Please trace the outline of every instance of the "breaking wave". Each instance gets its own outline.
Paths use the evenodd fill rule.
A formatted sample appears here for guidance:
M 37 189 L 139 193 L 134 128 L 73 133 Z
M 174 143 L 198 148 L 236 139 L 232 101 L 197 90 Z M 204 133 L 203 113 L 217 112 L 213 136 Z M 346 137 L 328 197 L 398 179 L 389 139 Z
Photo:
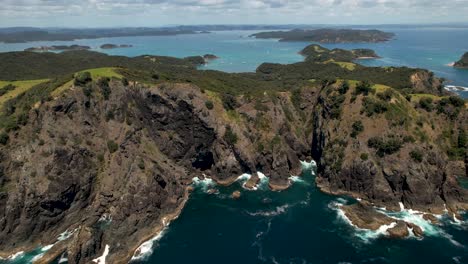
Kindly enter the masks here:
M 161 231 L 156 235 L 156 236 L 140 245 L 135 252 L 133 258 L 132 256 L 131 261 L 140 260 L 144 260 L 148 258 L 153 252 L 154 248 L 154 244 L 160 240 L 164 235 L 167 232 L 168 228 L 166 227 Z
M 426 236 L 434 236 L 443 237 L 449 240 L 454 245 L 460 247 L 465 247 L 453 238 L 453 236 L 445 232 L 440 225 L 434 224 L 423 218 L 424 213 L 416 210 L 406 209 L 402 203 L 400 203 L 400 212 L 396 212 L 388 211 L 384 208 L 374 208 L 379 212 L 384 214 L 389 217 L 390 217 L 396 220 L 389 225 L 383 225 L 374 231 L 360 228 L 355 226 L 340 207 L 346 204 L 346 199 L 338 198 L 337 200 L 329 204 L 329 208 L 336 211 L 338 218 L 354 228 L 356 237 L 367 243 L 379 237 L 387 235 L 387 230 L 394 227 L 397 223 L 398 219 L 419 226 Z M 442 215 L 434 215 L 440 220 L 444 219 Z M 418 238 L 412 234 L 414 232 L 409 232 L 410 234 L 409 238 Z

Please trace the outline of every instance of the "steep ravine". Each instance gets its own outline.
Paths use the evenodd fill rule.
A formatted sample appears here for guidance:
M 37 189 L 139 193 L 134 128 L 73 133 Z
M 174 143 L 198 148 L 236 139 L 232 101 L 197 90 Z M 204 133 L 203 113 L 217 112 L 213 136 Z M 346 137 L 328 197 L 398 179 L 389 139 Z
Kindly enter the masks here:
M 29 121 L 21 130 L 10 134 L 9 144 L 1 147 L 0 200 L 0 255 L 7 256 L 16 252 L 54 243 L 59 235 L 67 230 L 76 230 L 69 239 L 56 244 L 48 253 L 58 255 L 66 250 L 70 263 L 88 263 L 100 256 L 108 245 L 107 263 L 127 263 L 139 245 L 157 233 L 168 219 L 178 214 L 187 198 L 192 177 L 210 177 L 222 184 L 231 184 L 240 174 L 261 171 L 270 178 L 270 188 L 279 190 L 287 187 L 289 175 L 300 175 L 301 161 L 311 157 L 318 163 L 317 185 L 324 191 L 335 194 L 348 194 L 388 208 L 397 208 L 399 201 L 409 208 L 438 212 L 446 206 L 452 212 L 468 208 L 468 194 L 457 183 L 454 172 L 461 162 L 450 161 L 444 151 L 446 143 L 439 138 L 443 128 L 431 128 L 430 119 L 441 127 L 445 125 L 463 129 L 467 119 L 465 108 L 454 122 L 441 115 L 415 108 L 400 95 L 394 95 L 392 103 L 406 107 L 409 114 L 404 126 L 392 124 L 394 120 L 381 114 L 369 116 L 361 111 L 365 95 L 354 95 L 355 86 L 343 92 L 339 83 L 314 85 L 295 92 L 274 92 L 255 97 L 237 95 L 233 109 L 226 110 L 221 95 L 203 90 L 191 84 L 164 84 L 150 88 L 130 86 L 125 87 L 118 80 L 110 83 L 111 92 L 108 98 L 97 85 L 93 85 L 90 93 L 81 87 L 74 87 L 57 99 L 39 104 L 29 115 Z M 367 144 L 371 137 L 395 134 L 400 138 L 414 135 L 416 129 L 425 133 L 426 137 L 405 142 L 398 151 L 382 156 Z M 420 162 L 413 161 L 408 155 L 414 148 L 423 149 L 425 154 Z M 353 123 L 360 119 L 364 128 L 358 135 L 352 135 Z M 424 120 L 422 127 L 418 122 L 419 118 Z

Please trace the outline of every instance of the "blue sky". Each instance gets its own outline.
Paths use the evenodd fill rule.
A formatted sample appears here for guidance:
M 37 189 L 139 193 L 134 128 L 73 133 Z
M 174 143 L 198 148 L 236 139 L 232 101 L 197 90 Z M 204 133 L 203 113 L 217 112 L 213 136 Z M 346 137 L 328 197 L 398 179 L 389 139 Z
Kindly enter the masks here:
M 174 24 L 387 24 L 420 23 L 468 22 L 468 0 L 307 0 L 0 0 L 0 27 L 19 26 L 93 27 L 128 26 L 158 26 Z

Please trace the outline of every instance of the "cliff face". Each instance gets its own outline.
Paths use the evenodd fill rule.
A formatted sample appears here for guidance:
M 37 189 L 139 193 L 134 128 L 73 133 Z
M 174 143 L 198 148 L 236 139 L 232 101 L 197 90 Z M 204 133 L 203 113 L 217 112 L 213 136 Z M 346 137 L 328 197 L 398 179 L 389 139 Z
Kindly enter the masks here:
M 176 212 L 187 197 L 187 187 L 193 177 L 204 173 L 220 181 L 231 182 L 242 173 L 260 170 L 271 176 L 273 184 L 286 185 L 289 173 L 300 174 L 300 161 L 308 151 L 308 143 L 305 136 L 298 137 L 292 132 L 293 126 L 285 127 L 283 107 L 289 107 L 292 121 L 296 116 L 287 95 L 278 95 L 276 104 L 266 97 L 262 102 L 245 102 L 236 114 L 225 112 L 216 96 L 211 99 L 198 88 L 190 85 L 165 85 L 149 89 L 124 87 L 117 81 L 111 84 L 112 92 L 109 99 L 105 100 L 96 86 L 88 97 L 83 93 L 84 88 L 78 87 L 56 100 L 45 103 L 31 112 L 28 124 L 10 138 L 9 144 L 1 149 L 2 157 L 1 161 L 0 232 L 0 246 L 3 252 L 9 252 L 36 247 L 38 243 L 47 245 L 55 241 L 59 234 L 67 230 L 77 230 L 67 243 L 70 263 L 86 263 L 102 254 L 105 244 L 110 246 L 109 263 L 127 262 L 138 245 L 152 236 L 162 227 L 163 217 Z M 209 110 L 205 104 L 213 99 L 215 109 Z M 227 130 L 238 139 L 228 139 Z M 262 148 L 257 142 L 265 142 Z
M 342 82 L 311 85 L 291 92 L 267 92 L 254 97 L 245 95 L 236 97 L 202 90 L 191 84 L 163 84 L 153 88 L 125 87 L 118 81 L 110 82 L 111 93 L 108 99 L 94 83 L 89 90 L 76 86 L 57 99 L 39 105 L 30 113 L 28 123 L 20 130 L 10 135 L 10 142 L 1 148 L 0 199 L 0 247 L 5 253 L 52 243 L 65 230 L 78 230 L 60 246 L 68 252 L 70 263 L 88 263 L 101 254 L 107 244 L 110 249 L 107 263 L 126 263 L 139 245 L 160 230 L 168 215 L 177 214 L 187 197 L 191 178 L 204 174 L 224 184 L 232 183 L 241 173 L 261 171 L 269 177 L 272 189 L 287 187 L 289 175 L 300 175 L 300 161 L 311 155 L 318 163 L 317 185 L 324 191 L 352 195 L 389 208 L 396 208 L 399 201 L 407 207 L 436 212 L 443 210 L 445 203 L 451 211 L 468 208 L 468 193 L 457 185 L 456 177 L 460 170 L 454 170 L 460 163 L 449 161 L 446 151 L 450 140 L 443 137 L 445 127 L 451 127 L 453 131 L 466 130 L 467 116 L 465 108 L 457 108 L 459 113 L 448 118 L 444 113 L 438 114 L 420 108 L 416 98 L 410 102 L 392 88 L 375 88 L 376 93 L 360 93 L 356 83 L 346 87 Z M 453 105 L 439 103 L 442 111 L 453 109 Z

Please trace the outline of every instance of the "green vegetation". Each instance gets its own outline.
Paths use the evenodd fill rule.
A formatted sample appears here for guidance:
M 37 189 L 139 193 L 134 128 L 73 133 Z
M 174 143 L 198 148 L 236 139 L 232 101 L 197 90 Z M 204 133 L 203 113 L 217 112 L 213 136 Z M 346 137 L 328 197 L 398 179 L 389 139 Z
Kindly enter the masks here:
M 80 72 L 75 75 L 74 81 L 74 85 L 81 86 L 83 86 L 87 84 L 87 83 L 92 81 L 92 78 L 90 72 L 86 71 L 84 72 Z
M 386 155 L 390 155 L 395 153 L 398 152 L 403 145 L 403 141 L 396 137 L 393 136 L 389 137 L 373 137 L 368 140 L 368 146 L 372 148 L 377 150 L 377 155 L 381 157 L 385 156 Z
M 368 160 L 369 156 L 368 153 L 361 153 L 360 158 L 362 158 L 360 159 L 364 161 Z
M 305 29 L 296 29 L 288 31 L 278 31 L 262 32 L 251 35 L 253 37 L 265 39 L 280 39 L 280 41 L 306 41 L 326 43 L 338 43 L 361 42 L 380 42 L 387 41 L 393 38 L 395 34 L 376 30 L 367 30 L 345 29 L 332 29 L 324 28 L 322 29 L 311 29 L 313 30 Z
M 416 150 L 413 150 L 409 153 L 411 158 L 415 161 L 420 163 L 421 161 L 422 163 L 424 155 L 422 151 L 418 149 L 414 149 Z
M 364 131 L 364 127 L 363 123 L 359 120 L 360 121 L 355 121 L 352 126 L 352 130 L 351 137 L 356 138 L 360 133 Z
M 238 107 L 238 103 L 236 99 L 232 94 L 226 93 L 224 94 L 222 94 L 221 98 L 223 106 L 227 111 L 233 110 Z
M 9 137 L 7 133 L 5 132 L 1 132 L 0 135 L 0 144 L 5 145 L 8 143 Z
M 114 153 L 115 152 L 119 149 L 119 145 L 114 141 L 113 140 L 109 140 L 107 143 L 107 146 L 110 153 Z
M 419 101 L 419 107 L 426 110 L 426 111 L 431 112 L 434 108 L 433 103 L 433 99 L 430 97 L 421 97 Z
M 0 87 L 2 87 L 0 90 L 0 107 L 7 101 L 18 96 L 19 95 L 25 92 L 34 86 L 38 84 L 43 83 L 49 81 L 46 79 L 42 79 L 38 80 L 15 81 L 9 82 L 11 81 L 0 81 Z M 0 66 L 1 68 L 1 64 L 0 62 Z
M 365 80 L 356 85 L 355 92 L 356 95 L 362 94 L 367 96 L 372 90 L 372 85 L 369 81 Z
M 13 91 L 16 87 L 16 86 L 10 83 L 6 85 L 2 88 L 0 88 L 0 96 L 2 96 L 6 94 L 8 92 Z
M 51 99 L 50 93 L 73 78 L 70 76 L 65 76 L 45 82 L 41 82 L 35 85 L 13 98 L 3 103 L 0 115 L 0 129 L 4 129 L 7 133 L 12 130 L 16 130 L 27 122 L 29 112 L 34 105 L 34 104 L 47 101 Z
M 231 145 L 235 145 L 237 143 L 238 139 L 237 135 L 235 133 L 230 126 L 227 126 L 226 129 L 225 136 L 224 134 L 224 139 L 227 143 Z
M 363 100 L 363 105 L 361 111 L 361 113 L 365 113 L 369 117 L 373 116 L 375 114 L 380 114 L 385 113 L 388 109 L 388 104 L 378 99 L 371 97 L 365 97 Z
M 206 102 L 205 100 L 205 105 L 207 109 L 212 110 L 214 107 L 214 105 L 212 101 L 208 100 Z

